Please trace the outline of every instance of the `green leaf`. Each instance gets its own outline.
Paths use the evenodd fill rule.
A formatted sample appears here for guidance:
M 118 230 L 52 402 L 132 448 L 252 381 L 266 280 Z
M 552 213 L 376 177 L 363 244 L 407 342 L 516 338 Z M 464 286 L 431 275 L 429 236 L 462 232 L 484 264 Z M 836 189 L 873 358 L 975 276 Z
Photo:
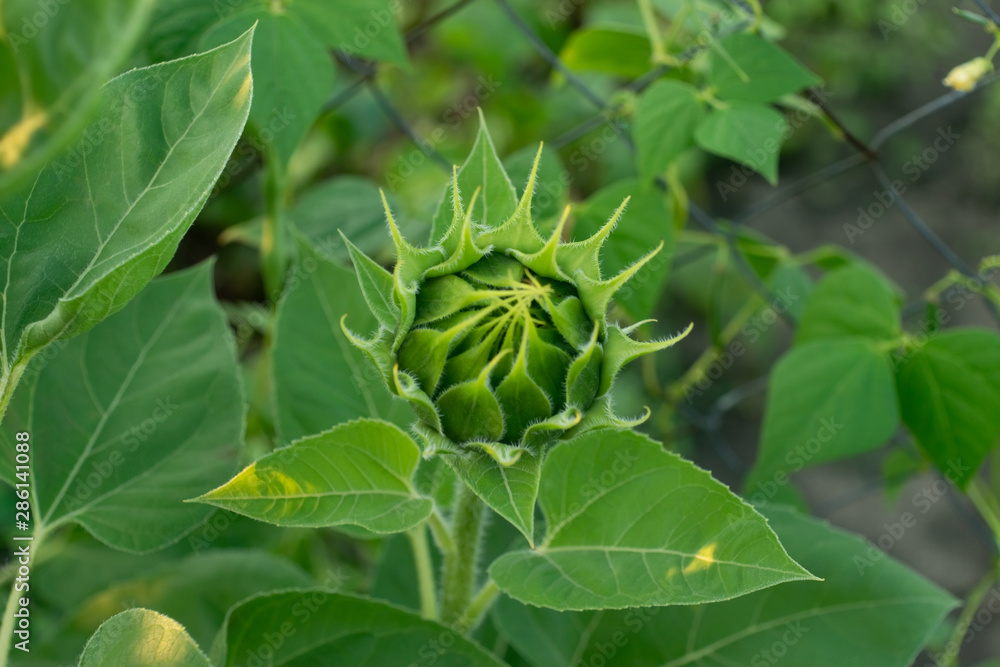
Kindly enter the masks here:
M 47 166 L 36 179 L 19 192 L 0 199 L 0 269 L 5 276 L 0 336 L 4 382 L 19 370 L 31 355 L 55 340 L 79 334 L 125 305 L 150 279 L 162 271 L 205 200 L 240 136 L 249 108 L 252 83 L 249 67 L 250 32 L 232 43 L 208 53 L 125 73 L 107 85 L 98 114 L 87 130 L 93 138 L 87 151 L 73 149 Z
M 256 24 L 252 56 L 254 75 L 254 93 L 249 122 L 262 144 L 273 148 L 281 163 L 287 163 L 333 89 L 334 65 L 324 45 L 292 14 L 278 13 L 268 7 L 242 12 L 221 21 L 212 27 L 201 40 L 203 47 L 211 47 L 231 40 Z
M 995 448 L 1000 437 L 1000 358 L 1000 336 L 985 329 L 966 328 L 942 332 L 912 353 L 898 369 L 896 379 L 903 420 L 921 447 L 939 469 L 961 488 L 966 487 L 987 454 Z
M 711 83 L 719 99 L 762 103 L 774 101 L 783 96 L 821 83 L 821 79 L 801 66 L 792 56 L 778 46 L 756 35 L 745 33 L 736 33 L 723 38 L 710 54 Z
M 900 314 L 899 305 L 885 278 L 874 270 L 862 264 L 855 264 L 832 271 L 818 283 L 807 301 L 796 335 L 796 344 L 819 339 L 857 336 L 878 340 L 895 340 L 901 335 Z
M 579 71 L 594 71 L 605 72 L 628 78 L 639 77 L 651 68 L 652 50 L 647 36 L 640 30 L 634 30 L 620 26 L 614 27 L 588 27 L 579 29 L 572 34 L 559 54 L 561 59 L 569 68 Z
M 210 509 L 182 502 L 211 488 L 232 475 L 244 432 L 244 398 L 234 347 L 224 314 L 214 299 L 211 281 L 212 263 L 207 263 L 151 282 L 127 307 L 79 338 L 68 342 L 58 354 L 32 365 L 1 432 L 3 478 L 12 483 L 16 431 L 29 431 L 39 450 L 31 460 L 36 530 L 49 530 L 69 522 L 80 523 L 100 541 L 121 550 L 143 552 L 160 548 L 180 538 L 210 515 Z
M 327 47 L 373 59 L 393 63 L 409 69 L 409 63 L 404 40 L 398 25 L 398 14 L 402 5 L 398 2 L 373 3 L 369 0 L 338 0 L 334 3 L 323 0 L 290 0 L 287 4 L 288 13 L 297 18 L 314 32 Z
M 392 424 L 373 420 L 358 420 L 341 425 L 318 435 L 302 439 L 261 458 L 224 485 L 196 499 L 262 521 L 288 527 L 323 527 L 347 524 L 359 526 L 376 533 L 392 533 L 407 530 L 423 522 L 432 511 L 432 501 L 419 496 L 413 486 L 412 478 L 420 459 L 420 450 L 409 436 Z
M 316 585 L 315 580 L 299 567 L 286 559 L 266 552 L 246 549 L 229 549 L 208 551 L 160 567 L 139 577 L 116 582 L 103 588 L 76 609 L 71 622 L 74 629 L 90 626 L 105 616 L 107 609 L 137 606 L 155 609 L 184 625 L 191 637 L 202 646 L 210 646 L 229 609 L 246 598 L 267 591 Z
M 787 122 L 780 113 L 769 107 L 750 103 L 734 102 L 725 108 L 713 111 L 696 127 L 695 140 L 699 146 L 710 153 L 734 160 L 751 168 L 763 176 L 774 186 L 777 182 L 777 168 L 780 149 L 788 128 Z
M 696 89 L 689 84 L 676 80 L 664 79 L 653 84 L 640 96 L 636 111 L 634 135 L 637 148 L 637 167 L 643 181 L 650 181 L 662 173 L 688 148 L 694 145 L 694 130 L 705 115 L 705 110 Z
M 539 497 L 548 528 L 544 542 L 534 551 L 514 551 L 500 557 L 489 568 L 490 576 L 505 593 L 525 603 L 565 610 L 699 603 L 723 600 L 787 581 L 813 577 L 787 556 L 763 518 L 708 474 L 641 435 L 625 430 L 600 430 L 564 442 L 553 448 L 544 464 Z
M 24 187 L 41 169 L 74 142 L 69 154 L 79 156 L 84 145 L 94 138 L 93 125 L 89 134 L 83 132 L 106 91 L 102 87 L 129 57 L 147 25 L 155 3 L 151 0 L 94 0 L 85 4 L 60 2 L 57 6 L 36 0 L 7 0 L 2 6 L 0 21 L 6 28 L 6 38 L 0 41 L 0 135 L 0 202 Z
M 498 156 L 484 118 L 480 109 L 480 126 L 472 151 L 458 173 L 458 190 L 466 199 L 462 206 L 467 206 L 477 188 L 481 189 L 476 200 L 472 216 L 474 221 L 485 227 L 494 228 L 499 226 L 512 215 L 517 205 L 516 191 Z M 432 242 L 439 242 L 452 223 L 454 212 L 452 189 L 450 184 L 433 218 Z
M 80 661 L 80 667 L 116 667 L 123 664 L 132 667 L 211 667 L 211 663 L 186 632 L 182 626 L 168 617 L 146 609 L 131 609 L 115 616 L 105 622 L 87 644 Z
M 574 239 L 581 240 L 588 238 L 604 226 L 626 197 L 630 197 L 627 208 L 616 226 L 601 248 L 601 272 L 604 277 L 615 276 L 646 255 L 662 241 L 665 247 L 616 293 L 615 300 L 636 320 L 646 319 L 651 315 L 664 290 L 674 246 L 674 220 L 661 192 L 643 186 L 637 179 L 625 179 L 602 188 L 576 210 L 577 220 L 574 229 Z M 583 334 L 589 338 L 590 330 Z
M 406 667 L 420 661 L 440 667 L 502 667 L 502 663 L 483 649 L 450 629 L 395 606 L 373 600 L 319 590 L 304 590 L 277 593 L 251 598 L 231 610 L 211 652 L 214 663 L 220 667 L 246 666 L 247 655 L 260 648 L 261 638 L 285 628 L 293 631 L 283 633 L 284 639 L 274 650 L 268 664 L 272 667 L 291 666 L 328 667 Z
M 745 496 L 757 498 L 754 494 L 762 491 L 769 500 L 772 485 L 783 486 L 788 483 L 788 475 L 810 465 L 850 457 L 881 446 L 897 431 L 899 415 L 892 373 L 887 355 L 873 343 L 857 339 L 815 341 L 796 346 L 776 364 L 772 373 L 757 463 L 747 482 Z
M 278 434 L 284 443 L 323 431 L 337 424 L 360 417 L 382 418 L 404 424 L 413 417 L 405 402 L 391 399 L 382 376 L 365 355 L 348 342 L 340 325 L 341 318 L 347 315 L 346 324 L 354 330 L 366 333 L 376 328 L 377 322 L 369 309 L 353 272 L 331 261 L 308 243 L 300 239 L 298 257 L 286 282 L 286 291 L 278 307 L 272 355 L 272 370 Z
M 662 667 L 718 667 L 722 665 L 807 665 L 814 667 L 909 667 L 957 600 L 949 594 L 858 538 L 788 509 L 773 507 L 762 510 L 792 557 L 824 579 L 818 582 L 795 582 L 727 601 L 704 605 L 566 613 L 526 606 L 501 597 L 492 615 L 503 637 L 535 667 L 572 667 L 598 664 L 655 665 Z
M 534 517 L 535 503 L 538 492 L 543 458 L 542 454 L 529 451 L 523 452 L 515 463 L 506 466 L 499 464 L 491 454 L 480 451 L 472 451 L 462 454 L 441 454 L 445 460 L 462 480 L 489 506 L 508 521 L 522 533 L 530 545 L 534 545 Z

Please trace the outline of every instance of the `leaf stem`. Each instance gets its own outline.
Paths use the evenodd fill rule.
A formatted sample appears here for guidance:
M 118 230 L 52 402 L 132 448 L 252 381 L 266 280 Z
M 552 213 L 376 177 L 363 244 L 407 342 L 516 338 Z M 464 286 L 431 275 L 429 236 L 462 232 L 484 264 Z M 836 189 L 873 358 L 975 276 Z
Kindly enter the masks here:
M 1000 512 L 998 512 L 999 507 L 995 498 L 986 490 L 982 486 L 978 479 L 973 479 L 967 488 L 966 493 L 990 528 L 993 534 L 994 540 L 997 546 L 1000 550 Z
M 418 587 L 420 595 L 421 611 L 421 617 L 435 621 L 438 617 L 438 610 L 435 580 L 426 532 L 426 524 L 422 524 L 407 532 L 412 548 L 418 579 Z
M 11 583 L 11 588 L 0 627 L 0 667 L 7 667 L 15 620 L 14 614 L 20 606 L 19 599 L 24 591 L 17 590 L 17 581 Z M 30 555 L 29 566 L 36 561 L 46 534 L 46 529 L 36 529 L 32 541 L 26 543 L 30 545 Z
M 428 520 L 428 524 L 435 541 L 438 547 L 442 553 L 450 553 L 454 551 L 455 547 L 453 539 L 446 521 L 441 515 L 439 510 L 436 505 Z
M 961 643 L 973 619 L 983 600 L 995 584 L 1000 573 L 1000 560 L 998 560 L 975 586 L 968 596 L 957 623 L 945 646 L 943 658 L 938 664 L 942 667 L 957 667 Z
M 465 633 L 475 629 L 479 625 L 500 592 L 499 587 L 490 579 L 480 590 L 471 601 L 455 625 Z
M 452 536 L 454 540 L 454 550 L 445 553 L 442 581 L 441 619 L 445 624 L 456 626 L 461 615 L 468 608 L 478 573 L 478 562 L 484 511 L 484 505 L 472 490 L 463 483 L 457 488 L 452 521 Z

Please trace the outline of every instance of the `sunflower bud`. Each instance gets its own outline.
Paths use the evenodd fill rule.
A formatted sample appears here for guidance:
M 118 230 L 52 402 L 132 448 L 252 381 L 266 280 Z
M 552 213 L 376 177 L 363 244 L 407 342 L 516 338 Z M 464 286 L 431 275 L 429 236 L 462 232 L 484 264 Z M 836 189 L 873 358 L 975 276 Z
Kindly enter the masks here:
M 690 330 L 670 339 L 639 343 L 628 336 L 632 331 L 607 322 L 605 314 L 614 293 L 661 249 L 657 249 L 615 277 L 602 277 L 598 252 L 625 209 L 627 199 L 595 236 L 575 243 L 561 240 L 569 214 L 568 206 L 551 237 L 543 239 L 531 219 L 531 198 L 541 154 L 539 150 L 524 193 L 509 219 L 491 228 L 472 218 L 477 198 L 490 195 L 477 188 L 464 206 L 456 172 L 450 190 L 453 218 L 440 243 L 428 248 L 416 248 L 403 238 L 386 203 L 386 214 L 398 260 L 391 275 L 347 241 L 363 292 L 381 326 L 368 340 L 344 328 L 346 336 L 375 362 L 392 393 L 410 402 L 419 420 L 414 429 L 425 442 L 425 456 L 441 451 L 459 452 L 468 447 L 484 450 L 503 466 L 515 463 L 523 452 L 593 428 L 634 425 L 646 418 L 627 421 L 614 416 L 609 392 L 615 375 L 631 360 L 673 344 Z

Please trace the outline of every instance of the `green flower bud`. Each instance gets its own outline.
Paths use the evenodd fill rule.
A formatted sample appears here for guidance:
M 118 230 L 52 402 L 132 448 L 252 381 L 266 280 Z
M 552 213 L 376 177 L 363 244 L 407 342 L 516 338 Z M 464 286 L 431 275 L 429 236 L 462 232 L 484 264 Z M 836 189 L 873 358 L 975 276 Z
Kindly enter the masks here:
M 578 242 L 561 241 L 569 207 L 547 241 L 539 234 L 531 218 L 531 201 L 541 150 L 514 213 L 499 226 L 487 227 L 472 218 L 481 188 L 472 193 L 468 206 L 463 205 L 456 172 L 450 189 L 453 220 L 440 242 L 429 249 L 412 246 L 403 238 L 386 203 L 386 213 L 398 260 L 391 275 L 347 241 L 363 292 L 381 326 L 369 340 L 343 327 L 348 338 L 372 358 L 392 393 L 410 402 L 419 420 L 414 430 L 424 439 L 426 456 L 442 450 L 456 452 L 471 447 L 483 449 L 503 465 L 513 464 L 524 451 L 595 428 L 636 425 L 647 417 L 629 421 L 613 415 L 610 392 L 613 380 L 625 364 L 645 354 L 668 347 L 686 335 L 692 327 L 670 339 L 648 342 L 633 341 L 628 330 L 606 321 L 606 311 L 615 292 L 660 250 L 661 246 L 615 277 L 604 278 L 599 267 L 599 251 L 624 211 L 627 199 L 594 237 Z

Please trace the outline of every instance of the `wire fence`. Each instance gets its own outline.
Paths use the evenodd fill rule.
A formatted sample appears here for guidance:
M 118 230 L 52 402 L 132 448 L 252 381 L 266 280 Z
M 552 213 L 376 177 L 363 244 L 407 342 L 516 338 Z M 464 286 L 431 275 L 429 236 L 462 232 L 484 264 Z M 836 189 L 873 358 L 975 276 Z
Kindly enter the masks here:
M 1000 79 L 1000 73 L 984 79 L 971 93 L 951 91 L 901 116 L 876 132 L 868 143 L 857 137 L 841 122 L 816 91 L 807 91 L 807 96 L 839 131 L 855 153 L 776 191 L 745 210 L 730 221 L 722 222 L 692 202 L 687 209 L 691 220 L 725 242 L 736 269 L 767 305 L 778 302 L 778 297 L 753 268 L 738 241 L 742 230 L 748 229 L 754 219 L 820 185 L 867 164 L 892 200 L 905 220 L 950 266 L 967 278 L 977 278 L 974 269 L 947 244 L 892 185 L 879 152 L 888 141 L 921 120 L 935 114 Z M 495 2 L 503 14 L 546 63 L 596 111 L 592 116 L 546 142 L 551 148 L 561 149 L 602 127 L 609 127 L 634 152 L 635 144 L 619 116 L 623 106 L 596 91 L 566 65 L 507 0 L 459 0 L 406 32 L 406 42 L 410 44 L 473 3 Z M 747 399 L 766 390 L 768 378 L 760 376 L 719 396 L 703 411 L 678 401 L 678 413 L 693 427 L 702 433 L 720 461 L 741 480 L 748 468 L 721 431 L 725 415 Z M 340 60 L 358 75 L 354 81 L 327 101 L 324 110 L 334 110 L 367 89 L 382 112 L 419 149 L 450 176 L 453 163 L 422 138 L 378 84 L 375 65 L 346 55 Z M 822 516 L 842 509 L 883 488 L 881 477 L 826 500 L 817 512 Z M 617 92 L 639 93 L 677 65 L 656 65 L 644 74 L 622 86 Z M 728 0 L 744 18 L 710 36 L 714 41 L 743 30 L 751 24 L 755 12 L 744 0 Z M 997 547 L 979 519 L 954 498 L 955 512 L 970 525 L 987 548 L 996 553 Z M 706 250 L 699 248 L 673 259 L 675 269 L 701 258 Z M 707 44 L 690 48 L 676 59 L 682 66 L 708 48 Z M 982 0 L 973 0 L 986 16 L 1000 27 L 1000 16 Z M 1000 325 L 1000 313 L 993 302 L 979 294 L 991 317 Z M 777 313 L 794 327 L 794 314 L 785 309 Z M 922 299 L 904 309 L 904 314 L 911 314 L 923 303 Z M 661 178 L 656 185 L 665 192 L 669 185 Z

